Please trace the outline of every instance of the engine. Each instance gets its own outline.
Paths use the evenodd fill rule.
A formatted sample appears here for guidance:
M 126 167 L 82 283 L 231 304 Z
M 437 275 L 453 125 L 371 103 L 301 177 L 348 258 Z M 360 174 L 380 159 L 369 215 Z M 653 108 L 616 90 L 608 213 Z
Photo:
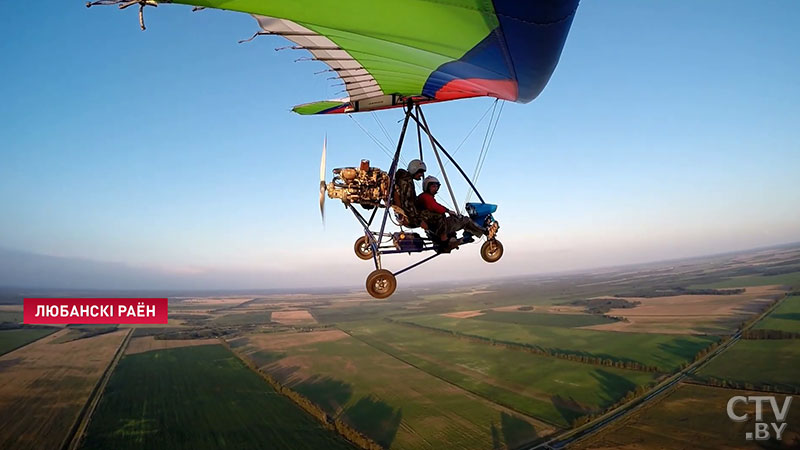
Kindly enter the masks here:
M 380 202 L 386 198 L 389 185 L 389 177 L 387 173 L 378 168 L 370 167 L 368 160 L 362 160 L 359 167 L 349 167 L 333 169 L 334 178 L 327 186 L 327 194 L 329 198 L 338 198 L 346 204 L 353 203 L 359 204 L 366 209 L 370 209 L 380 205 Z

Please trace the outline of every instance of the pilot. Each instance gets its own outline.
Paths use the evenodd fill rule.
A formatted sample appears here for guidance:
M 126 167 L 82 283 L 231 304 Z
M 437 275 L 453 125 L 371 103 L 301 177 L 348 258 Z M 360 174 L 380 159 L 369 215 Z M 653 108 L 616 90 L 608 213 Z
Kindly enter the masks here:
M 416 204 L 416 200 L 417 196 L 414 181 L 422 179 L 427 168 L 424 162 L 417 159 L 415 159 L 409 162 L 407 170 L 401 168 L 396 171 L 394 180 L 395 186 L 394 191 L 393 206 L 401 208 L 407 222 L 402 225 L 412 228 L 419 227 L 427 228 L 427 225 L 419 213 Z
M 451 247 L 455 247 L 463 243 L 472 242 L 472 235 L 480 237 L 488 231 L 480 227 L 469 217 L 461 215 L 447 208 L 436 201 L 435 196 L 438 192 L 441 185 L 438 179 L 432 176 L 427 176 L 423 182 L 423 191 L 417 198 L 417 208 L 424 216 L 428 217 L 429 229 L 435 233 L 444 242 L 448 243 Z M 455 235 L 457 231 L 463 229 L 465 232 L 462 239 L 456 239 Z

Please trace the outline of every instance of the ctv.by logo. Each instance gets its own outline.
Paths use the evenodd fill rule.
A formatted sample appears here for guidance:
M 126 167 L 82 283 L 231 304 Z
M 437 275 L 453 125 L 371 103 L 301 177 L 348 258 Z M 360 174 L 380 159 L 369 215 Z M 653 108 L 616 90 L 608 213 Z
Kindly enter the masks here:
M 774 431 L 776 439 L 781 440 L 784 431 L 786 427 L 786 420 L 792 400 L 792 396 L 785 396 L 782 408 L 779 409 L 777 399 L 773 396 L 735 396 L 730 398 L 727 404 L 727 413 L 729 418 L 736 422 L 743 422 L 748 420 L 750 414 L 737 415 L 734 409 L 737 403 L 742 403 L 755 402 L 755 417 L 756 419 L 754 432 L 747 432 L 745 436 L 747 440 L 754 440 L 761 441 L 770 439 L 771 435 L 770 425 Z M 765 402 L 770 404 L 776 422 L 763 422 L 763 411 Z

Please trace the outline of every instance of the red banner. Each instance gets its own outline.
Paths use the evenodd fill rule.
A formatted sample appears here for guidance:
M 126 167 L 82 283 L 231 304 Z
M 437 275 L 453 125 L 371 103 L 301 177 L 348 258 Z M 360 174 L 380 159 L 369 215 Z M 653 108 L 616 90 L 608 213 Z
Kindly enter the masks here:
M 166 298 L 24 298 L 24 324 L 168 324 L 168 303 Z

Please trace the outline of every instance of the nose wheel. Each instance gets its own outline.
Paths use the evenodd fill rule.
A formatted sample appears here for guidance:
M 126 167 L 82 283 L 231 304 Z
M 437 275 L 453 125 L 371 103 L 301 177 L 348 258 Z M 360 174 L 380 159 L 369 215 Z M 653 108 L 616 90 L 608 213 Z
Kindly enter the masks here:
M 365 236 L 362 236 L 356 240 L 354 245 L 354 249 L 356 256 L 363 260 L 368 260 L 373 258 L 373 252 L 371 244 L 369 239 Z
M 396 277 L 389 271 L 385 269 L 379 269 L 370 273 L 366 281 L 366 289 L 371 296 L 377 299 L 383 299 L 392 295 L 397 286 Z
M 495 239 L 488 239 L 482 246 L 480 252 L 483 260 L 489 263 L 493 263 L 497 261 L 502 257 L 503 253 L 503 246 L 499 240 Z

